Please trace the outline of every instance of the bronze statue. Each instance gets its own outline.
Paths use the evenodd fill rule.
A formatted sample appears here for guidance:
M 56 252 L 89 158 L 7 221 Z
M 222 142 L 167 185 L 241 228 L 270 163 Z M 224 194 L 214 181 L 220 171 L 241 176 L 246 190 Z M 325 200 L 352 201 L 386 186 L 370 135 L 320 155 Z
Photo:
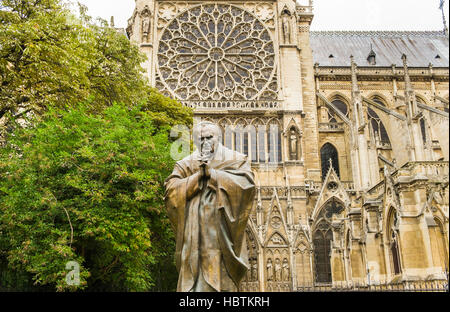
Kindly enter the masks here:
M 212 123 L 202 122 L 194 128 L 194 141 L 197 147 L 195 152 L 177 163 L 172 173 L 165 182 L 166 191 L 165 196 L 166 206 L 169 217 L 176 231 L 176 263 L 179 274 L 177 291 L 187 292 L 237 291 L 240 282 L 247 272 L 247 261 L 242 253 L 245 230 L 255 194 L 254 176 L 245 155 L 233 151 L 220 144 L 219 139 L 221 132 L 219 127 Z

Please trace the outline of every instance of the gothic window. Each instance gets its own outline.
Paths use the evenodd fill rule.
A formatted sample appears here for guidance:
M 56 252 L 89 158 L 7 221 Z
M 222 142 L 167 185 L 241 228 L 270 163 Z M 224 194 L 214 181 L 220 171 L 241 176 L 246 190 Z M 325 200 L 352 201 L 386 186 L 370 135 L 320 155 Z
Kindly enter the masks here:
M 223 137 L 223 145 L 230 149 L 232 149 L 232 145 L 233 131 L 232 131 L 230 126 L 227 126 L 225 129 Z
M 332 281 L 331 268 L 330 255 L 331 257 L 331 243 L 333 238 L 332 233 L 330 226 L 327 222 L 323 221 L 319 223 L 313 237 L 314 251 L 315 277 L 315 283 L 329 283 Z
M 267 125 L 258 123 L 257 122 L 254 126 L 255 131 L 252 131 L 250 138 L 251 144 L 251 158 L 252 162 L 265 163 L 277 163 L 282 161 L 281 138 L 281 130 L 278 123 L 273 122 Z
M 221 131 L 220 141 L 225 147 L 231 146 L 231 140 L 232 134 L 230 126 L 231 124 L 230 119 L 229 121 L 227 118 L 223 118 L 216 123 L 220 127 Z M 203 119 L 201 120 L 206 121 L 214 122 L 213 120 Z
M 244 141 L 245 143 L 245 138 L 247 138 L 247 143 L 248 141 L 248 128 L 246 128 L 245 121 L 240 119 L 234 127 L 234 132 L 233 130 L 234 138 L 234 150 L 244 154 L 248 155 L 248 147 L 246 152 L 245 147 Z
M 251 161 L 254 162 L 258 162 L 258 156 L 257 149 L 258 151 L 257 137 L 257 133 L 258 132 L 254 131 L 251 136 Z
M 397 223 L 398 222 L 395 210 L 393 208 L 390 212 L 389 219 L 388 235 L 389 243 L 389 250 L 391 262 L 391 266 L 392 272 L 396 275 L 401 273 L 400 254 L 398 242 Z
M 316 283 L 330 283 L 332 280 L 330 256 L 331 258 L 331 245 L 333 238 L 331 227 L 331 223 L 334 215 L 339 215 L 345 210 L 342 204 L 333 197 L 330 201 L 328 201 L 317 217 L 318 222 L 315 228 L 313 237 L 314 249 L 315 279 Z
M 322 147 L 320 151 L 321 157 L 322 176 L 322 180 L 324 180 L 328 172 L 330 164 L 330 158 L 332 163 L 333 168 L 338 176 L 340 176 L 339 167 L 338 153 L 336 149 L 332 144 L 328 143 L 327 143 L 322 146 Z
M 282 158 L 281 151 L 281 132 L 278 124 L 271 124 L 269 125 L 268 138 L 268 143 L 269 161 L 270 163 L 274 163 L 281 162 Z
M 374 96 L 372 99 L 373 101 L 383 106 L 386 106 L 383 100 L 378 96 Z
M 217 4 L 201 4 L 185 11 L 173 19 L 163 31 L 157 52 L 157 57 L 159 78 L 166 89 L 170 90 L 176 97 L 182 100 L 252 100 L 256 99 L 269 100 L 276 99 L 276 92 L 277 86 L 270 82 L 275 75 L 275 51 L 271 36 L 265 26 L 252 14 L 233 5 L 215 3 Z
M 305 237 L 297 246 L 295 256 L 297 271 L 297 286 L 304 286 L 311 285 L 312 279 L 310 261 L 311 261 L 310 254 L 309 246 Z
M 382 143 L 385 144 L 389 144 L 390 146 L 390 140 L 387 132 L 381 120 L 374 110 L 372 110 L 369 106 L 367 112 L 369 122 L 371 127 L 372 136 Z
M 265 136 L 266 132 L 266 126 L 264 125 L 257 127 L 258 145 L 258 158 L 259 162 L 264 163 L 266 160 L 266 140 Z
M 349 113 L 347 104 L 342 100 L 339 98 L 335 99 L 331 102 L 345 117 L 349 117 L 348 116 Z M 328 109 L 328 122 L 333 123 L 334 123 L 338 122 L 336 118 L 336 114 L 337 115 L 335 111 L 329 108 Z
M 394 273 L 395 275 L 400 274 L 400 265 L 398 249 L 398 245 L 396 236 L 394 232 L 392 232 L 391 243 L 390 245 L 392 258 L 393 264 Z
M 436 218 L 434 218 L 434 225 L 432 226 L 429 225 L 429 229 L 430 243 L 431 247 L 434 266 L 441 267 L 442 271 L 448 270 L 449 261 L 447 249 L 449 245 L 446 243 L 445 236 L 444 228 L 441 222 Z
M 339 215 L 344 209 L 344 208 L 341 203 L 340 203 L 336 200 L 334 198 L 330 201 L 329 201 L 322 212 L 325 219 L 331 222 L 333 215 Z
M 421 134 L 422 136 L 423 144 L 426 144 L 427 142 L 427 135 L 426 124 L 424 119 L 423 117 L 419 119 Z
M 348 109 L 347 105 L 343 101 L 339 99 L 336 99 L 332 101 L 332 104 L 346 117 L 348 117 Z

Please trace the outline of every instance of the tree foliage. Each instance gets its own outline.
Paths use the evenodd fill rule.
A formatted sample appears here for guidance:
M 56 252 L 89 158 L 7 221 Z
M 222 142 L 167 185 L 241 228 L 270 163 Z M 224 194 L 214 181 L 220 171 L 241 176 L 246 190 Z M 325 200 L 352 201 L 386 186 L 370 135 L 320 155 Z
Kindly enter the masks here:
M 81 18 L 76 17 L 57 0 L 0 0 L 0 140 L 6 137 L 6 143 L 0 149 L 0 290 L 109 290 L 120 291 L 173 290 L 176 286 L 176 273 L 173 262 L 174 236 L 166 216 L 162 198 L 163 182 L 175 162 L 169 156 L 168 127 L 177 124 L 192 125 L 192 112 L 176 101 L 164 97 L 156 90 L 149 87 L 140 65 L 146 58 L 125 36 L 101 21 L 96 22 L 86 15 L 86 8 L 81 7 Z M 65 280 L 67 261 L 77 261 L 81 266 L 81 284 L 77 286 L 68 285 Z
M 131 105 L 146 103 L 147 109 L 152 110 L 156 122 L 162 124 L 180 122 L 188 124 L 192 121 L 190 112 L 182 107 L 175 101 L 169 101 L 149 86 L 142 74 L 143 70 L 140 64 L 146 59 L 137 46 L 131 44 L 127 38 L 102 20 L 94 21 L 86 14 L 86 7 L 80 6 L 81 18 L 75 17 L 72 12 L 63 6 L 60 0 L 0 0 L 0 127 L 5 127 L 12 116 L 19 116 L 29 112 L 40 115 L 49 107 L 64 107 L 90 98 L 89 109 L 93 111 L 99 111 L 115 102 L 125 103 Z
M 163 183 L 174 165 L 169 153 L 168 128 L 155 131 L 151 113 L 143 111 L 139 106 L 132 109 L 116 104 L 106 109 L 102 115 L 89 114 L 86 108 L 71 109 L 67 111 L 51 110 L 35 126 L 15 131 L 15 135 L 9 138 L 7 146 L 0 150 L 0 230 L 2 237 L 0 248 L 7 256 L 11 268 L 32 273 L 35 283 L 43 285 L 55 285 L 57 290 L 93 288 L 91 289 L 148 291 L 155 283 L 156 274 L 152 270 L 158 259 L 165 256 L 174 240 L 164 209 L 163 196 Z M 67 285 L 65 275 L 67 271 L 65 266 L 68 261 L 76 261 L 81 264 L 81 283 L 79 287 Z

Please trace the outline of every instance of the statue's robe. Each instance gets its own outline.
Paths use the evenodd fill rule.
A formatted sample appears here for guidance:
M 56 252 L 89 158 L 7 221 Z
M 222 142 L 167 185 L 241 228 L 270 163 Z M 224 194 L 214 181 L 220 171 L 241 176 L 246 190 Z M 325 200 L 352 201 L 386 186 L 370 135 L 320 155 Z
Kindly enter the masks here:
M 254 177 L 246 156 L 220 145 L 209 164 L 210 169 L 210 179 L 201 178 L 200 169 L 200 156 L 198 151 L 176 163 L 173 172 L 167 179 L 165 183 L 166 192 L 165 197 L 166 205 L 169 217 L 176 232 L 176 265 L 179 272 L 179 277 L 177 291 L 185 292 L 194 291 L 235 291 L 247 271 L 247 261 L 241 252 L 245 243 L 244 236 L 245 230 L 255 194 L 255 188 Z

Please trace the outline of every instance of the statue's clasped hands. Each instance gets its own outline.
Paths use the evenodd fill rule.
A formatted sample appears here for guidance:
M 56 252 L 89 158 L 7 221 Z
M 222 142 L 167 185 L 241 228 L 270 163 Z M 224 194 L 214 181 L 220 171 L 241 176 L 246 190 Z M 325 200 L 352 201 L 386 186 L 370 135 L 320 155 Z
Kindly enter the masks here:
M 210 173 L 209 160 L 211 158 L 211 154 L 212 148 L 209 142 L 204 142 L 203 147 L 202 145 L 201 162 L 200 166 L 201 176 L 203 177 L 208 178 L 210 177 Z

